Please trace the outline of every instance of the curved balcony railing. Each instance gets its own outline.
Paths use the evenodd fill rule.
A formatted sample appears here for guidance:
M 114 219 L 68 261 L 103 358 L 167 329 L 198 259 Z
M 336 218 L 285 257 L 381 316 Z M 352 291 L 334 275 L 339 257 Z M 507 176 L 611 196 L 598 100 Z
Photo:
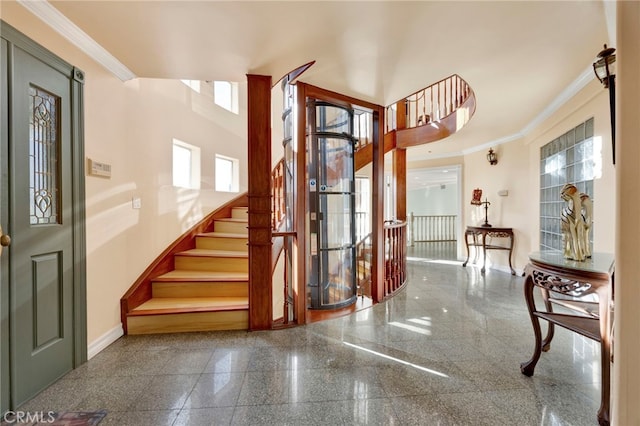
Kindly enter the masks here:
M 408 217 L 409 236 L 409 245 L 413 245 L 416 242 L 430 242 L 453 241 L 457 241 L 456 233 L 457 219 L 457 215 L 415 215 L 411 212 Z
M 406 232 L 407 228 L 407 222 L 398 222 L 388 221 L 384 223 L 385 259 L 384 298 L 389 297 L 402 288 L 406 282 L 407 276 L 406 262 L 407 238 Z
M 385 120 L 385 133 L 395 130 L 404 131 L 411 129 L 421 129 L 421 131 L 404 140 L 398 139 L 398 146 L 407 146 L 430 142 L 444 138 L 460 130 L 470 119 L 475 111 L 475 95 L 469 84 L 458 75 L 454 74 L 406 97 L 393 104 L 386 107 Z

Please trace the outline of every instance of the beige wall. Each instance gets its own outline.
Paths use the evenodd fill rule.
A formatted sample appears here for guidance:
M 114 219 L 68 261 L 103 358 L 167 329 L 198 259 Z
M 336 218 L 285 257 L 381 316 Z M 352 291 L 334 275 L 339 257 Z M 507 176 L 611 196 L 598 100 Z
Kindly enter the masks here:
M 531 196 L 537 206 L 539 202 L 540 147 L 590 118 L 594 117 L 594 140 L 599 140 L 602 147 L 602 174 L 594 180 L 594 194 L 588 194 L 594 199 L 594 251 L 614 253 L 615 225 L 616 221 L 615 208 L 615 169 L 612 163 L 611 134 L 608 93 L 598 81 L 594 79 L 587 87 L 572 99 L 551 118 L 535 129 L 525 142 L 529 149 L 522 153 L 531 159 L 529 173 L 529 178 L 533 185 Z M 530 250 L 536 250 L 539 245 L 539 218 L 536 214 L 530 222 L 529 231 L 531 235 L 531 241 Z M 536 208 L 535 213 L 540 213 Z
M 120 325 L 119 299 L 156 256 L 181 234 L 209 212 L 238 194 L 219 193 L 214 190 L 214 157 L 216 153 L 240 159 L 240 193 L 247 190 L 246 157 L 246 83 L 242 82 L 239 89 L 240 115 L 235 115 L 215 106 L 178 81 L 150 79 L 137 79 L 123 83 L 17 4 L 3 2 L 1 11 L 3 20 L 86 73 L 85 94 L 85 153 L 87 157 L 113 166 L 111 179 L 86 176 L 87 224 L 87 251 L 88 339 L 90 345 Z M 202 181 L 200 190 L 179 189 L 172 186 L 172 141 L 173 137 L 201 148 Z M 132 209 L 132 197 L 141 198 L 142 209 Z
M 596 136 L 601 138 L 602 148 L 602 174 L 594 183 L 594 205 L 594 251 L 614 252 L 615 210 L 615 172 L 611 160 L 611 147 L 608 94 L 595 79 L 562 107 L 523 138 L 508 143 L 492 147 L 498 156 L 498 165 L 490 165 L 486 159 L 487 149 L 463 156 L 444 159 L 415 161 L 408 164 L 408 168 L 426 168 L 463 163 L 462 202 L 463 225 L 481 225 L 484 221 L 484 207 L 470 205 L 473 189 L 479 188 L 483 190 L 482 200 L 489 200 L 488 222 L 495 227 L 510 227 L 514 229 L 515 243 L 513 255 L 513 265 L 520 274 L 527 262 L 529 253 L 539 249 L 539 201 L 540 147 L 593 116 Z M 487 260 L 489 266 L 508 271 L 508 260 L 506 252 L 489 251 Z M 508 196 L 498 196 L 500 190 L 508 190 Z

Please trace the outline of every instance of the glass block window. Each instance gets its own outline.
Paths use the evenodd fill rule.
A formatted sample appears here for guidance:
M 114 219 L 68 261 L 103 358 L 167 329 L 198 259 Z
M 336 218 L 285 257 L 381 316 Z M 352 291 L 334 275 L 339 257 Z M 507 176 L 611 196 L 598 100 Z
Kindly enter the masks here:
M 29 143 L 30 209 L 30 225 L 44 225 L 61 223 L 59 208 L 60 204 L 59 200 L 60 192 L 58 187 L 59 169 L 59 125 L 58 114 L 60 98 L 32 85 L 29 90 L 30 121 L 29 125 L 30 139 Z
M 561 211 L 567 205 L 560 196 L 561 189 L 567 183 L 573 183 L 579 191 L 586 194 L 593 200 L 594 196 L 594 179 L 598 172 L 598 164 L 601 164 L 601 152 L 600 141 L 594 138 L 594 120 L 592 118 L 541 147 L 540 178 L 540 249 L 562 251 Z M 590 240 L 592 245 L 593 226 L 590 232 Z

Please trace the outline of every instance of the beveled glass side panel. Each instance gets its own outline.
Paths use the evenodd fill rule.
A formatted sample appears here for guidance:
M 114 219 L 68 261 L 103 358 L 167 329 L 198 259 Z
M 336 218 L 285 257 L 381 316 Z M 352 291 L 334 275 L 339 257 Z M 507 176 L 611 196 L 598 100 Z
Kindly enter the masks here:
M 59 165 L 59 119 L 58 115 L 60 98 L 35 86 L 30 86 L 29 91 L 30 118 L 29 141 L 29 171 L 30 181 L 29 185 L 30 197 L 30 224 L 36 225 L 59 224 L 61 220 L 59 208 L 60 204 L 60 192 L 58 187 Z

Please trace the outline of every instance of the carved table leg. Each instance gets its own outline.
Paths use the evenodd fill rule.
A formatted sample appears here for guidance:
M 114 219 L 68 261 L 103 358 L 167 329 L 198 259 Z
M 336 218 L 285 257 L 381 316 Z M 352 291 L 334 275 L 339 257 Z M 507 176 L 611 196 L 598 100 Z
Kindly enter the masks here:
M 554 324 L 550 322 L 547 322 L 547 335 L 542 342 L 542 346 L 541 350 L 545 352 L 549 351 L 551 342 L 554 336 Z M 549 290 L 544 288 L 540 288 L 543 298 L 545 306 L 547 312 L 553 312 L 553 308 L 552 304 L 549 300 Z
M 534 315 L 535 310 L 535 303 L 533 297 L 534 282 L 530 274 L 525 278 L 524 289 L 524 294 L 534 331 L 535 339 L 535 344 L 534 353 L 529 361 L 521 363 L 520 369 L 523 374 L 530 377 L 534 374 L 534 370 L 541 354 L 542 342 L 540 322 L 539 318 Z
M 483 231 L 482 235 L 482 239 L 483 259 L 483 265 L 481 270 L 481 274 L 484 274 L 486 270 L 486 237 L 487 233 Z
M 470 256 L 469 242 L 468 239 L 469 231 L 465 232 L 465 242 L 467 253 L 467 257 L 465 261 L 462 265 L 465 268 L 469 260 Z
M 610 295 L 607 287 L 603 287 L 598 290 L 599 308 L 599 323 L 601 339 L 601 374 L 602 378 L 601 393 L 601 404 L 597 414 L 598 421 L 601 426 L 609 426 L 610 422 L 610 358 L 611 352 L 610 325 L 610 312 L 609 308 L 610 300 Z
M 509 238 L 510 238 L 509 256 L 508 257 L 510 270 L 512 275 L 516 275 L 516 273 L 512 265 L 512 254 L 514 242 L 514 237 L 512 233 Z

